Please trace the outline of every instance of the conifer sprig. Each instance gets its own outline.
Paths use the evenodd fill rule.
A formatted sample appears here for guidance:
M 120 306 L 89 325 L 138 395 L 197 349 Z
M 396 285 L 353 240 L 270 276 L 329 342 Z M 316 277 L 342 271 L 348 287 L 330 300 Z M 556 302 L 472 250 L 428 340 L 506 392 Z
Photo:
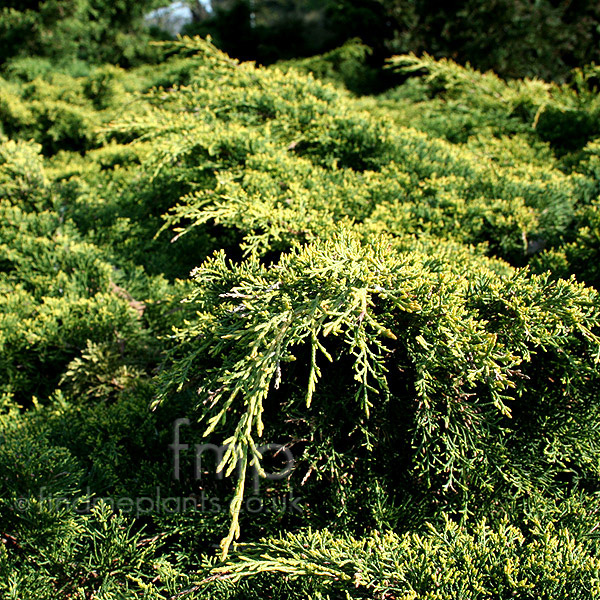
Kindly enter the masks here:
M 388 237 L 366 245 L 347 231 L 332 240 L 291 251 L 269 268 L 253 257 L 238 265 L 227 261 L 222 251 L 193 272 L 198 289 L 188 299 L 199 308 L 198 320 L 176 334 L 183 347 L 194 349 L 163 375 L 163 396 L 194 377 L 194 369 L 204 364 L 199 390 L 207 434 L 230 431 L 224 442 L 230 446 L 219 467 L 229 476 L 238 465 L 260 467 L 261 456 L 256 450 L 265 427 L 265 401 L 286 377 L 286 364 L 295 360 L 299 349 L 309 347 L 310 365 L 304 386 L 307 411 L 315 401 L 335 403 L 336 398 L 319 396 L 319 382 L 325 370 L 347 356 L 354 374 L 354 389 L 346 392 L 368 417 L 374 405 L 389 403 L 390 389 L 397 386 L 398 374 L 390 375 L 390 358 L 399 352 L 409 356 L 414 397 L 399 399 L 413 415 L 413 426 L 407 431 L 414 449 L 413 465 L 430 487 L 467 492 L 475 475 L 484 483 L 499 466 L 510 479 L 509 468 L 497 462 L 513 439 L 526 434 L 511 423 L 513 408 L 524 402 L 541 409 L 548 399 L 538 398 L 525 384 L 537 369 L 550 374 L 559 366 L 568 376 L 564 390 L 547 391 L 560 405 L 562 393 L 578 395 L 587 406 L 597 402 L 589 394 L 596 378 L 600 352 L 598 299 L 596 293 L 574 282 L 554 281 L 518 270 L 504 279 L 475 264 L 450 269 L 439 258 L 395 252 Z M 224 555 L 239 532 L 238 512 L 244 490 L 243 477 L 238 481 L 232 507 L 232 526 L 223 546 Z M 538 363 L 537 355 L 545 355 L 546 366 Z

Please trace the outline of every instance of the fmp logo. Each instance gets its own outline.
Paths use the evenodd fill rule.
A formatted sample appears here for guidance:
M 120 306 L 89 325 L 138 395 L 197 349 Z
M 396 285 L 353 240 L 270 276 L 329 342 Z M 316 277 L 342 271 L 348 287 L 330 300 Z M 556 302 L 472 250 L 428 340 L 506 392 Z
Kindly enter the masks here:
M 283 468 L 276 472 L 264 471 L 264 478 L 268 480 L 280 480 L 288 478 L 291 474 L 295 466 L 295 459 L 290 449 L 284 445 L 275 443 L 270 443 L 258 447 L 257 451 L 262 456 L 268 453 L 281 459 L 283 463 Z M 193 444 L 194 452 L 194 479 L 200 481 L 204 472 L 202 465 L 202 458 L 205 453 L 209 452 L 213 454 L 217 468 L 221 463 L 229 447 L 229 444 L 219 445 L 209 443 Z M 169 446 L 173 454 L 173 479 L 180 481 L 181 452 L 190 450 L 190 444 L 181 443 L 180 436 L 180 429 L 182 425 L 190 426 L 190 418 L 179 418 L 174 421 L 173 430 L 173 441 Z M 256 467 L 251 467 L 254 493 L 258 495 L 260 486 L 260 473 Z M 224 475 L 224 468 L 215 472 L 217 478 L 222 479 Z

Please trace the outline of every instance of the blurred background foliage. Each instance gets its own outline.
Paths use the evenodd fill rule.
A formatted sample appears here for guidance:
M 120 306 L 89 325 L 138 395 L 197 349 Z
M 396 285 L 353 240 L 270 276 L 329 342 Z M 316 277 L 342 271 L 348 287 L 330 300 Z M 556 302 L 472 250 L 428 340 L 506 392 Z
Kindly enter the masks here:
M 467 0 L 439 3 L 423 0 L 189 0 L 173 4 L 184 16 L 182 34 L 211 36 L 218 47 L 234 57 L 264 64 L 327 53 L 355 38 L 370 49 L 360 59 L 361 66 L 347 82 L 352 90 L 361 93 L 380 91 L 399 83 L 399 76 L 382 69 L 385 59 L 392 54 L 427 52 L 435 58 L 449 57 L 460 64 L 469 63 L 479 70 L 492 69 L 502 77 L 539 77 L 546 80 L 567 81 L 574 67 L 600 60 L 600 4 L 592 0 L 493 0 L 482 2 Z M 85 68 L 85 62 L 118 64 L 123 67 L 158 60 L 159 53 L 146 43 L 151 39 L 169 38 L 172 34 L 159 30 L 154 20 L 145 18 L 155 9 L 169 5 L 165 0 L 60 0 L 8 0 L 0 4 L 0 63 L 21 65 L 35 55 L 65 66 L 73 73 Z

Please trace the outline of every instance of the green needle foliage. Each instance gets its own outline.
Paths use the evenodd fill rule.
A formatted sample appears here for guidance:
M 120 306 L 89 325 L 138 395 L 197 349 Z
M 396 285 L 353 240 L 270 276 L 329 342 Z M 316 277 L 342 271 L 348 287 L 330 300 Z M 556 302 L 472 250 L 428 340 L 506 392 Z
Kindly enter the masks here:
M 438 529 L 431 527 L 424 533 L 403 535 L 374 533 L 363 539 L 335 536 L 327 531 L 307 531 L 261 542 L 240 550 L 240 556 L 215 570 L 218 586 L 227 587 L 243 578 L 253 578 L 256 586 L 272 593 L 273 587 L 277 598 L 285 598 L 286 584 L 301 579 L 309 582 L 307 591 L 311 598 L 390 598 L 440 600 L 469 597 L 540 599 L 561 598 L 593 598 L 599 593 L 599 562 L 587 555 L 585 547 L 574 541 L 566 531 L 549 531 L 526 540 L 518 529 L 504 522 L 493 529 L 483 522 L 478 524 L 471 535 L 465 534 L 455 523 L 447 522 Z M 277 574 L 279 581 L 273 581 L 272 574 Z
M 502 277 L 474 259 L 457 267 L 438 255 L 398 252 L 388 237 L 366 246 L 345 232 L 333 240 L 286 253 L 280 261 L 266 268 L 255 258 L 238 266 L 227 262 L 222 254 L 207 262 L 193 273 L 198 289 L 188 300 L 198 306 L 198 319 L 176 334 L 179 348 L 193 348 L 162 376 L 164 397 L 201 373 L 199 392 L 204 404 L 205 436 L 219 429 L 228 447 L 220 466 L 229 476 L 240 462 L 241 474 L 231 506 L 233 525 L 224 543 L 224 553 L 239 534 L 238 518 L 248 465 L 260 465 L 259 440 L 264 433 L 268 395 L 276 393 L 288 375 L 288 363 L 310 356 L 304 381 L 296 382 L 295 401 L 303 401 L 309 414 L 313 403 L 325 403 L 324 412 L 351 411 L 349 403 L 356 403 L 367 449 L 383 444 L 370 429 L 370 414 L 391 404 L 403 418 L 393 425 L 403 431 L 412 456 L 401 458 L 425 488 L 444 495 L 468 514 L 475 497 L 487 492 L 523 493 L 533 463 L 513 453 L 533 444 L 543 423 L 545 440 L 576 435 L 589 461 L 596 450 L 596 428 L 587 426 L 599 413 L 595 394 L 600 351 L 598 298 L 596 292 L 579 284 L 518 271 Z M 339 364 L 352 370 L 343 395 L 320 392 L 320 378 L 339 378 Z M 391 445 L 381 453 L 400 451 Z M 553 469 L 557 476 L 561 468 L 557 463 Z M 292 369 L 295 378 L 302 369 Z
M 462 67 L 447 59 L 437 61 L 427 54 L 421 57 L 410 54 L 391 58 L 388 65 L 407 74 L 420 74 L 422 88 L 418 92 L 429 98 L 434 97 L 437 101 L 431 104 L 422 106 L 425 110 L 423 121 L 431 119 L 434 127 L 441 124 L 443 114 L 452 111 L 458 112 L 458 122 L 448 124 L 448 135 L 457 136 L 456 125 L 462 121 L 462 136 L 480 132 L 482 126 L 497 135 L 505 135 L 509 133 L 534 133 L 543 141 L 562 151 L 578 149 L 598 135 L 598 116 L 600 106 L 595 86 L 599 67 L 591 65 L 574 71 L 571 85 L 550 84 L 538 79 L 529 79 L 505 81 L 492 72 L 481 73 L 468 66 Z
M 110 65 L 63 73 L 35 61 L 11 61 L 0 84 L 0 598 L 22 599 L 304 599 L 599 598 L 600 435 L 599 162 L 597 68 L 582 66 L 564 86 L 533 80 L 508 81 L 426 56 L 404 56 L 391 61 L 408 79 L 382 96 L 357 98 L 344 89 L 368 49 L 349 46 L 322 57 L 265 68 L 236 61 L 198 37 L 153 47 L 165 61 L 129 70 Z

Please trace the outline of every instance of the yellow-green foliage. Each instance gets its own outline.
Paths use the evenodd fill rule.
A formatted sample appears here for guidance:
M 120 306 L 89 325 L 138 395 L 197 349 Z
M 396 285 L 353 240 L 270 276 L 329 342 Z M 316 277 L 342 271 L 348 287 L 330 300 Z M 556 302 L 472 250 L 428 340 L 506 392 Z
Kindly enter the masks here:
M 239 459 L 242 465 L 261 460 L 256 448 L 271 417 L 263 412 L 268 399 L 290 376 L 296 379 L 293 401 L 305 403 L 307 419 L 312 414 L 311 405 L 318 401 L 335 413 L 343 410 L 366 429 L 362 444 L 383 455 L 394 451 L 369 433 L 371 413 L 394 413 L 403 417 L 392 425 L 401 438 L 410 438 L 411 457 L 403 456 L 404 469 L 429 490 L 436 489 L 439 502 L 460 503 L 463 511 L 480 510 L 490 492 L 496 501 L 505 493 L 504 503 L 536 487 L 544 489 L 554 467 L 545 463 L 545 476 L 534 482 L 543 461 L 535 454 L 535 465 L 521 454 L 524 447 L 535 448 L 538 434 L 532 426 L 552 405 L 552 421 L 545 422 L 544 437 L 547 452 L 559 454 L 574 465 L 577 460 L 562 440 L 578 436 L 579 451 L 591 457 L 596 449 L 594 428 L 584 435 L 583 422 L 597 418 L 598 410 L 593 398 L 600 352 L 598 300 L 596 293 L 575 283 L 528 275 L 520 270 L 502 277 L 474 257 L 457 264 L 438 254 L 397 253 L 392 240 L 384 238 L 366 246 L 346 234 L 329 241 L 286 254 L 268 270 L 253 259 L 238 267 L 217 256 L 193 273 L 199 290 L 188 299 L 199 307 L 198 319 L 179 333 L 179 345 L 188 352 L 164 378 L 163 396 L 190 379 L 200 384 L 200 397 L 211 397 L 211 409 L 204 412 L 206 435 L 218 430 L 227 430 L 230 450 L 222 465 L 231 473 Z M 232 508 L 235 523 L 224 548 L 239 534 L 237 516 L 244 485 L 242 478 Z M 319 388 L 321 379 L 344 381 L 345 394 L 341 397 Z M 346 381 L 335 365 L 346 362 L 353 368 Z M 554 373 L 562 373 L 561 384 L 550 386 Z M 332 422 L 330 436 L 344 424 Z
M 600 303 L 597 294 L 600 229 L 597 101 L 591 67 L 580 70 L 568 88 L 535 81 L 510 81 L 425 56 L 396 60 L 413 74 L 405 84 L 381 97 L 361 98 L 301 70 L 333 77 L 326 67 L 357 49 L 281 68 L 238 63 L 201 38 L 183 38 L 161 48 L 172 55 L 162 65 L 127 71 L 110 65 L 69 76 L 35 64 L 15 66 L 0 83 L 0 452 L 0 597 L 5 598 L 177 598 L 429 598 L 597 598 L 598 556 Z M 240 509 L 251 490 L 252 467 L 267 466 L 257 447 L 270 442 L 283 444 L 294 453 L 296 468 L 286 482 L 260 481 L 260 496 L 270 500 L 281 490 L 302 496 L 304 512 L 251 515 Z M 90 497 L 153 497 L 157 492 L 190 501 L 211 493 L 221 501 L 219 512 L 122 514 L 105 504 L 79 514 Z M 221 466 L 230 478 L 193 480 L 193 443 L 230 444 Z M 190 416 L 182 460 L 181 479 L 172 478 L 173 420 Z M 43 502 L 40 493 L 73 500 L 67 506 Z M 230 552 L 227 563 L 212 555 L 220 548 Z
M 342 46 L 322 55 L 306 58 L 280 61 L 276 64 L 276 68 L 288 72 L 291 68 L 304 73 L 310 73 L 321 80 L 328 81 L 347 88 L 352 91 L 359 93 L 363 92 L 372 85 L 377 76 L 375 69 L 369 68 L 366 63 L 367 58 L 373 51 L 358 39 L 348 41 Z
M 192 192 L 172 204 L 167 223 L 178 226 L 178 235 L 204 223 L 216 223 L 238 232 L 241 246 L 246 252 L 262 254 L 319 238 L 327 238 L 332 224 L 345 219 L 367 235 L 383 231 L 400 235 L 428 235 L 475 244 L 488 244 L 488 252 L 522 265 L 541 248 L 560 245 L 568 229 L 574 225 L 577 208 L 588 203 L 596 184 L 577 173 L 565 174 L 558 167 L 549 150 L 539 145 L 549 161 L 543 163 L 524 137 L 500 145 L 482 138 L 460 147 L 407 127 L 396 125 L 394 111 L 386 110 L 376 119 L 342 91 L 296 73 L 257 69 L 249 64 L 240 65 L 206 47 L 206 63 L 199 63 L 189 86 L 169 92 L 161 90 L 149 97 L 150 105 L 133 120 L 121 120 L 110 128 L 108 135 L 137 135 L 143 144 L 153 139 L 150 158 L 144 164 L 151 177 L 167 174 L 185 182 Z
M 421 75 L 418 79 L 387 94 L 387 100 L 383 105 L 398 113 L 396 118 L 409 118 L 419 123 L 421 128 L 454 141 L 465 142 L 468 136 L 482 134 L 500 135 L 522 133 L 549 143 L 561 152 L 579 149 L 599 134 L 598 121 L 600 102 L 593 82 L 599 73 L 596 66 L 576 70 L 571 86 L 546 83 L 536 79 L 504 81 L 492 72 L 481 73 L 469 67 L 461 67 L 446 58 L 438 61 L 425 54 L 421 57 L 407 55 L 390 58 L 390 65 L 406 73 Z
M 276 597 L 285 598 L 285 586 L 272 577 L 291 580 L 303 579 L 308 598 L 396 598 L 404 600 L 450 600 L 473 597 L 538 599 L 571 598 L 595 598 L 600 592 L 600 561 L 587 553 L 585 546 L 578 544 L 565 530 L 540 532 L 528 539 L 515 527 L 503 522 L 494 528 L 480 522 L 469 536 L 450 521 L 438 529 L 431 527 L 424 533 L 398 536 L 390 532 L 383 534 L 376 532 L 363 539 L 335 536 L 327 531 L 309 531 L 264 541 L 241 549 L 239 556 L 217 569 L 217 586 L 226 588 L 243 578 L 253 578 L 256 586 L 266 591 L 275 588 Z
M 5 135 L 28 139 L 33 138 L 41 144 L 46 152 L 54 152 L 60 149 L 78 150 L 90 148 L 95 142 L 94 128 L 99 124 L 98 118 L 84 98 L 77 81 L 67 76 L 58 76 L 51 82 L 37 80 L 17 87 L 0 80 L 0 124 Z

